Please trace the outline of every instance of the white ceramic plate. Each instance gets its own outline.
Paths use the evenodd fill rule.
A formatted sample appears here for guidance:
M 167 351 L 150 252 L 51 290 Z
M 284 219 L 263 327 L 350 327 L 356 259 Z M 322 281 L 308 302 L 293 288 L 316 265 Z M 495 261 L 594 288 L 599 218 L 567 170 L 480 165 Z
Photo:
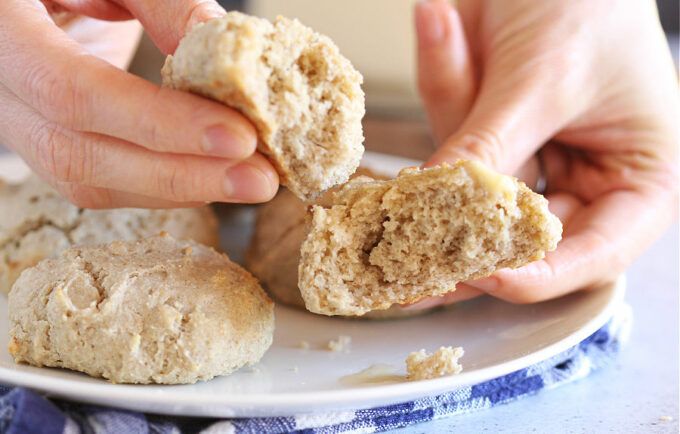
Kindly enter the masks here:
M 397 403 L 498 377 L 548 358 L 578 343 L 605 323 L 623 298 L 625 283 L 622 277 L 617 283 L 598 290 L 573 294 L 551 302 L 522 306 L 509 304 L 487 297 L 471 300 L 447 309 L 408 319 L 379 321 L 355 320 L 322 317 L 280 306 L 276 307 L 276 331 L 273 345 L 255 369 L 244 368 L 232 375 L 192 385 L 178 386 L 118 385 L 67 370 L 15 365 L 6 350 L 8 338 L 7 303 L 5 296 L 0 298 L 0 383 L 27 387 L 56 396 L 79 401 L 142 411 L 181 415 L 235 417 L 289 415 L 317 411 L 338 411 Z M 424 348 L 430 351 L 448 345 L 465 347 L 464 372 L 459 375 L 418 382 L 395 379 L 381 383 L 369 382 L 348 384 L 340 378 L 358 372 L 374 364 L 386 364 L 396 367 L 396 375 L 405 375 L 404 361 L 409 352 Z M 249 236 L 254 207 L 246 206 L 222 206 L 218 208 L 222 223 L 222 240 L 232 258 L 239 261 Z M 413 161 L 373 154 L 368 154 L 368 165 L 377 170 L 394 173 L 398 168 L 413 165 Z M 18 179 L 24 171 L 15 158 L 0 157 L 0 173 Z M 325 350 L 328 341 L 341 335 L 351 336 L 351 349 L 347 354 Z M 309 342 L 310 349 L 299 348 L 302 340 Z

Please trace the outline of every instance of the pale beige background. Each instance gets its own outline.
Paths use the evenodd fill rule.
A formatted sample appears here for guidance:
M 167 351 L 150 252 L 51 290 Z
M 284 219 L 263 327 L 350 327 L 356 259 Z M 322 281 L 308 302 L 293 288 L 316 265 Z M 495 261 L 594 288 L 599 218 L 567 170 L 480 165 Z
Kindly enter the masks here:
M 420 113 L 420 105 L 415 84 L 415 57 L 416 51 L 413 11 L 415 0 L 316 0 L 312 2 L 308 0 L 249 0 L 245 6 L 248 13 L 273 20 L 278 15 L 297 19 L 321 33 L 330 36 L 336 43 L 342 52 L 365 77 L 364 89 L 367 95 L 367 107 L 372 114 L 397 114 L 414 116 Z

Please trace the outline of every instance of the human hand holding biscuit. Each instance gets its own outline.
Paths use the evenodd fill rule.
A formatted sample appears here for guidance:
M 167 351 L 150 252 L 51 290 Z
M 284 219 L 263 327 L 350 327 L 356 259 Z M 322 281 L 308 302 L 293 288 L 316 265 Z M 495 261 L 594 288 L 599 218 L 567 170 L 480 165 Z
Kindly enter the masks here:
M 268 161 L 256 151 L 257 136 L 251 123 L 237 111 L 189 93 L 159 87 L 120 69 L 129 59 L 131 52 L 111 52 L 101 49 L 107 42 L 124 40 L 130 33 L 128 28 L 99 35 L 100 26 L 92 19 L 90 28 L 74 21 L 67 34 L 52 21 L 44 4 L 36 0 L 29 2 L 10 1 L 0 3 L 0 38 L 4 54 L 0 54 L 0 104 L 4 112 L 0 119 L 0 141 L 19 154 L 42 177 L 73 203 L 86 208 L 132 207 L 161 208 L 198 205 L 208 201 L 255 202 L 269 200 L 278 188 L 278 176 Z M 53 9 L 62 7 L 74 13 L 109 21 L 138 18 L 163 53 L 172 53 L 182 36 L 196 24 L 224 14 L 224 10 L 214 1 L 180 0 L 164 3 L 163 8 L 153 1 L 61 0 L 45 4 Z
M 490 277 L 458 285 L 458 290 L 443 297 L 425 300 L 412 307 L 424 308 L 486 293 L 512 302 L 525 303 L 547 300 L 581 288 L 593 288 L 616 277 L 676 219 L 677 204 L 678 109 L 677 80 L 653 1 L 613 4 L 609 2 L 459 2 L 457 10 L 444 0 L 430 0 L 416 5 L 419 58 L 419 87 L 439 150 L 425 163 L 428 167 L 460 158 L 478 159 L 504 173 L 513 174 L 530 183 L 536 177 L 537 165 L 534 155 L 540 151 L 551 211 L 560 217 L 565 227 L 562 242 L 543 259 L 515 270 L 503 269 Z

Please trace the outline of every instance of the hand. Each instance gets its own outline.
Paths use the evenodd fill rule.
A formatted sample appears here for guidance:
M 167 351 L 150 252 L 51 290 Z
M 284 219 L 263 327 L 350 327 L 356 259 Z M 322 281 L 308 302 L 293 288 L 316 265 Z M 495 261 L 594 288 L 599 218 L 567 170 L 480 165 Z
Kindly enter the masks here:
M 551 209 L 564 223 L 563 240 L 544 259 L 514 270 L 502 269 L 487 278 L 458 284 L 458 290 L 446 296 L 422 301 L 412 308 L 421 308 L 468 298 L 485 293 L 516 303 L 531 303 L 553 298 L 580 289 L 595 288 L 615 278 L 672 223 L 678 208 L 678 91 L 676 73 L 652 0 L 612 2 L 604 0 L 548 1 L 523 0 L 509 1 L 460 0 L 456 11 L 446 0 L 430 0 L 416 5 L 416 23 L 418 34 L 419 87 L 439 150 L 426 162 L 427 167 L 462 158 L 478 159 L 504 173 L 526 178 L 538 168 L 534 155 L 540 151 L 547 183 L 546 193 Z
M 133 23 L 109 23 L 81 17 L 65 21 L 66 33 L 53 22 L 45 6 L 38 0 L 4 0 L 0 4 L 0 102 L 3 113 L 0 117 L 0 141 L 18 153 L 33 169 L 68 199 L 80 207 L 103 208 L 128 206 L 144 208 L 194 206 L 213 201 L 236 202 L 255 202 L 268 200 L 275 194 L 278 184 L 276 171 L 263 156 L 255 152 L 257 137 L 254 127 L 238 112 L 215 102 L 184 92 L 162 88 L 123 71 L 138 36 Z M 118 21 L 137 17 L 164 54 L 173 52 L 182 36 L 196 24 L 224 14 L 224 10 L 212 0 L 173 0 L 160 3 L 150 0 L 61 0 L 44 3 L 51 8 L 60 8 L 101 20 Z

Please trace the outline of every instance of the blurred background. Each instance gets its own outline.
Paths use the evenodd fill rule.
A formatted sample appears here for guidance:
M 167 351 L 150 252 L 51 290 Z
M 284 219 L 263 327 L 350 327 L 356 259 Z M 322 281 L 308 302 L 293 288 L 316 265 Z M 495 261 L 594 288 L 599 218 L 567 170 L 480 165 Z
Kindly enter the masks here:
M 413 21 L 413 7 L 415 0 L 221 0 L 221 4 L 228 10 L 236 9 L 271 19 L 280 14 L 292 18 L 297 18 L 303 23 L 331 37 L 337 44 L 343 54 L 349 58 L 365 78 L 364 89 L 366 93 L 367 114 L 364 121 L 365 145 L 368 150 L 390 153 L 413 158 L 426 159 L 433 150 L 428 128 L 422 112 L 416 88 L 415 61 L 415 37 Z M 160 71 L 164 58 L 145 35 L 129 70 L 154 82 L 160 83 Z M 659 13 L 677 65 L 678 59 L 678 23 L 680 16 L 678 0 L 658 0 Z

